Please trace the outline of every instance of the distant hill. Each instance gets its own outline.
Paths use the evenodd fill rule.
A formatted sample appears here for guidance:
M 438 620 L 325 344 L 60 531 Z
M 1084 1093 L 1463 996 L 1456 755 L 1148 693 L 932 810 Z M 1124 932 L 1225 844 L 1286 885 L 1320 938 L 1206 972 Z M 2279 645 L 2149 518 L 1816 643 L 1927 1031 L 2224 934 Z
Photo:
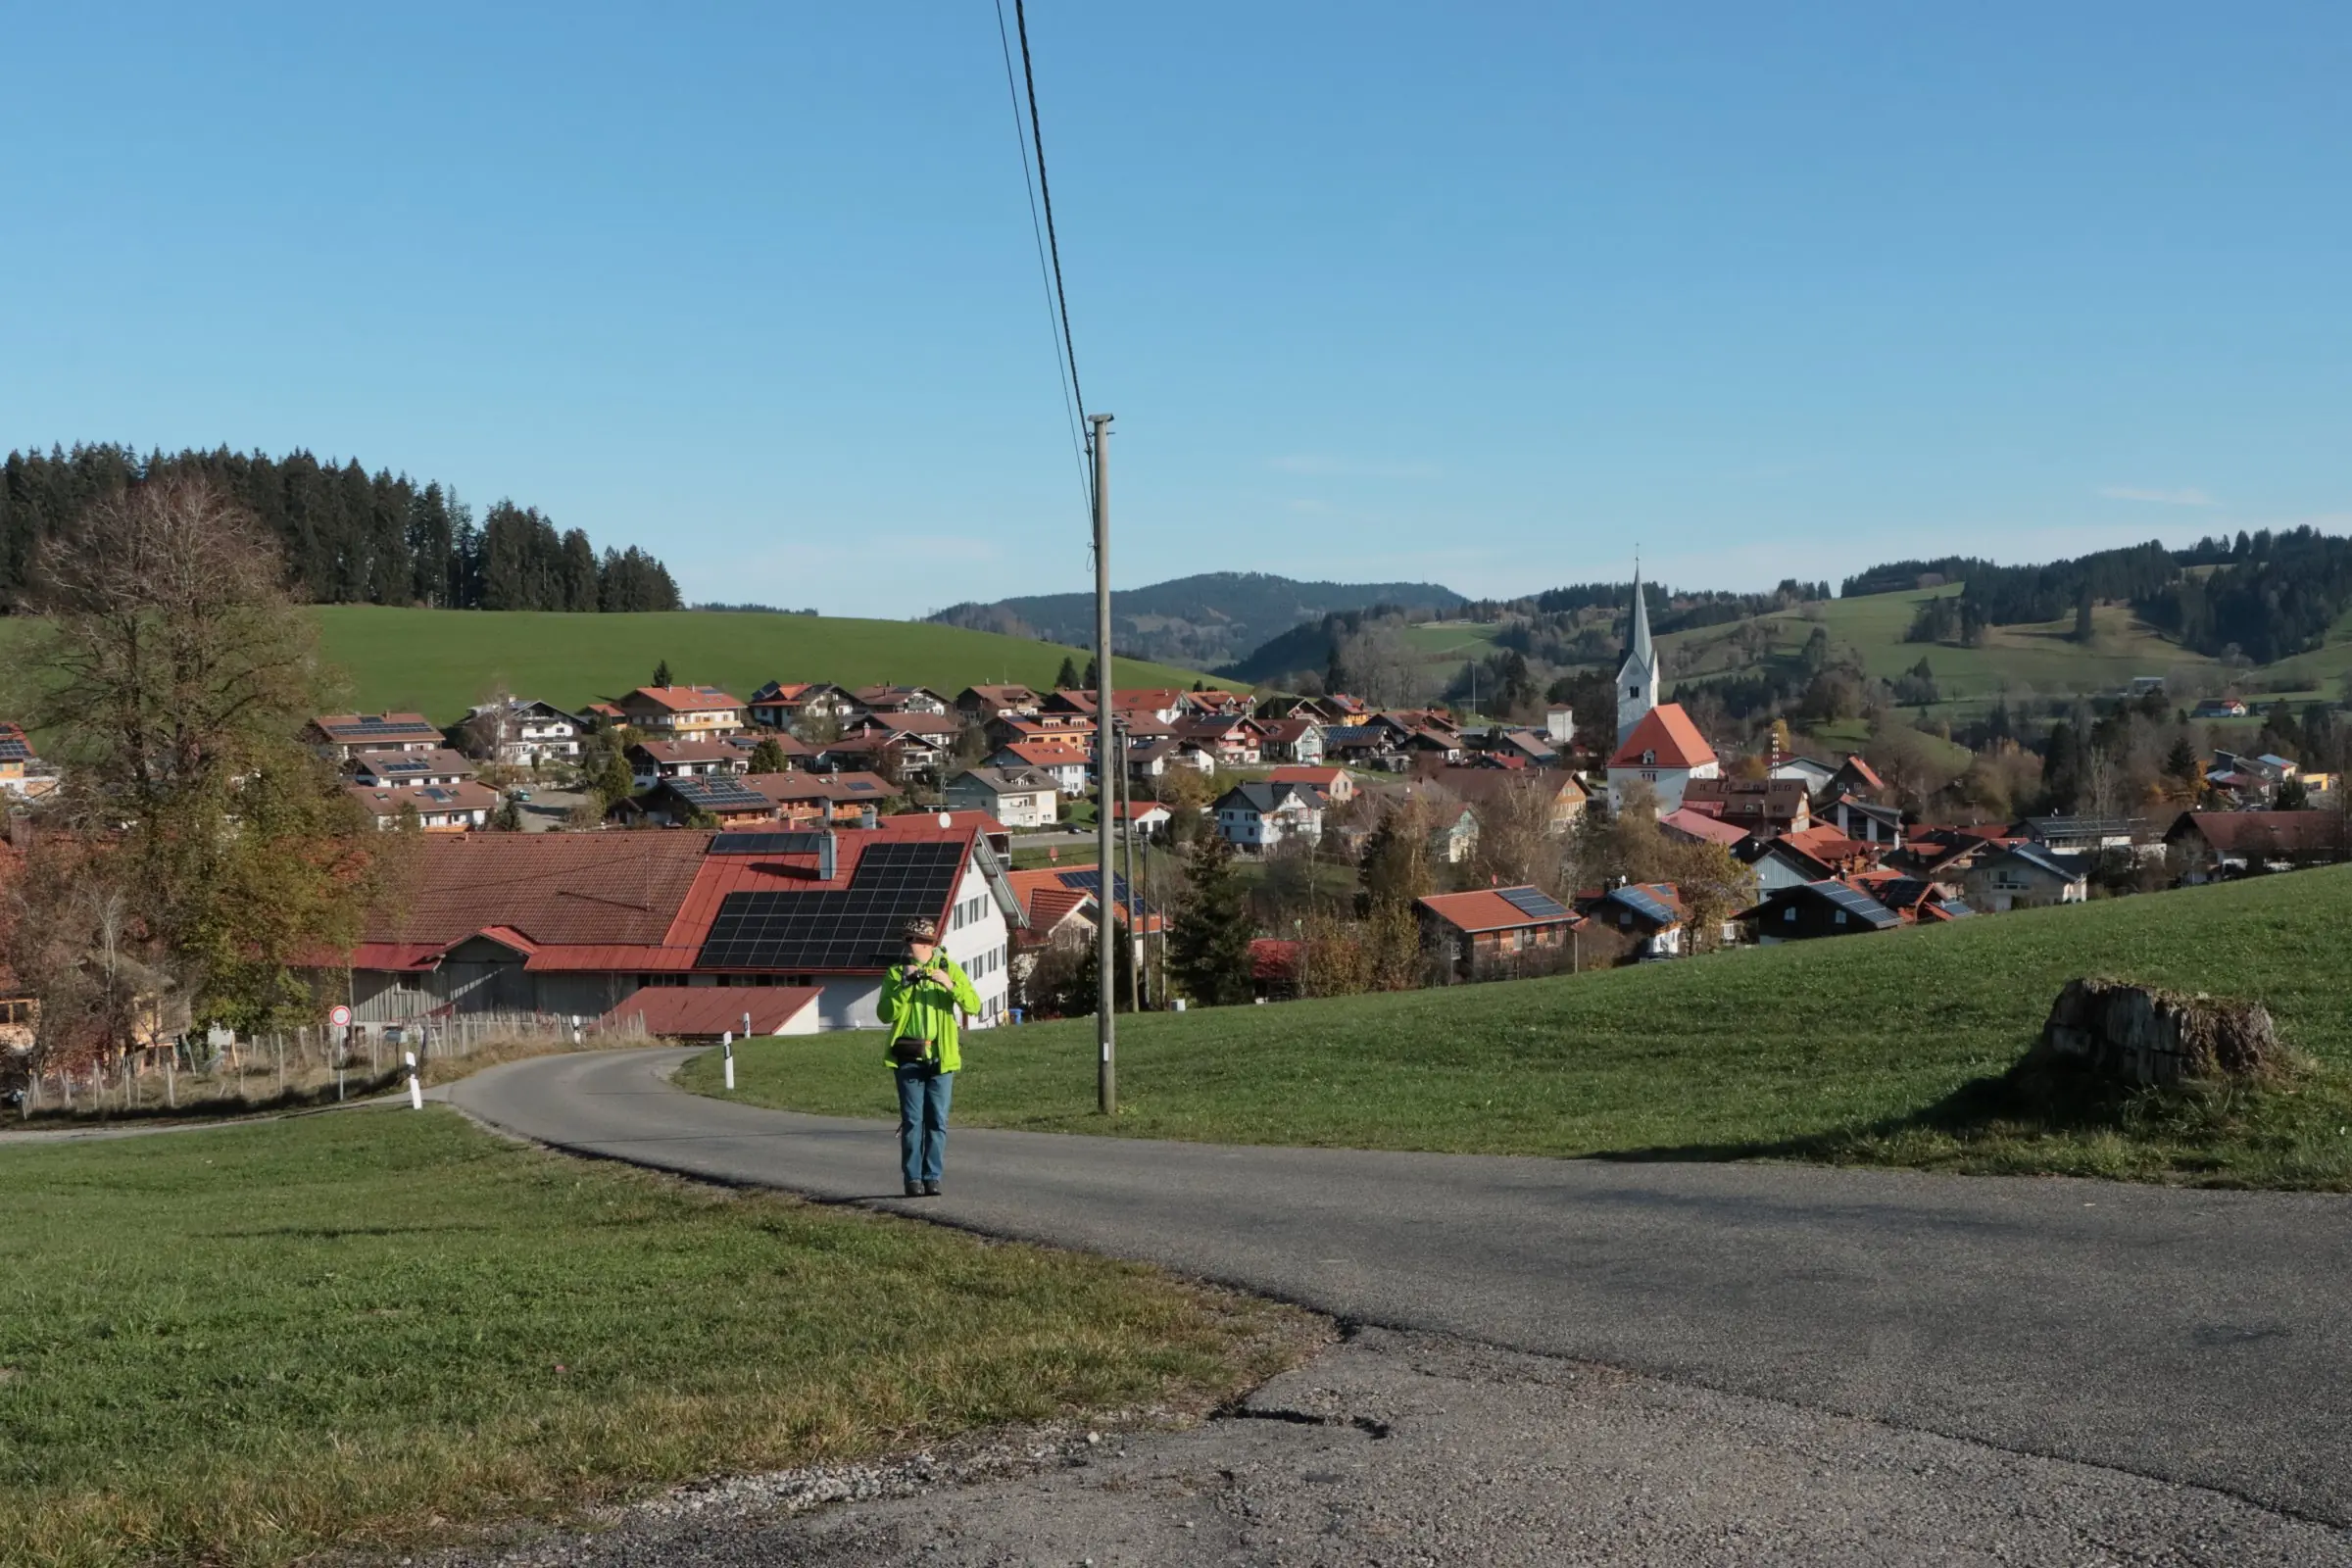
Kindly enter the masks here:
M 414 710 L 440 723 L 454 723 L 497 687 L 569 708 L 621 694 L 650 679 L 657 662 L 668 662 L 677 681 L 718 685 L 745 699 L 767 680 L 824 680 L 847 686 L 885 683 L 926 684 L 951 698 L 965 685 L 998 681 L 1047 687 L 1065 657 L 1085 664 L 1084 650 L 918 623 L 784 613 L 680 612 L 620 614 L 428 610 L 368 606 L 319 606 L 310 611 L 319 624 L 321 656 L 349 676 L 348 700 L 360 710 Z M 1122 686 L 1190 686 L 1196 672 L 1122 659 L 1114 662 L 1115 678 Z M 28 616 L 0 616 L 0 666 L 34 623 Z
M 1433 612 L 1448 611 L 1466 602 L 1461 594 L 1438 584 L 1306 582 L 1264 573 L 1219 571 L 1112 593 L 1113 646 L 1123 655 L 1204 670 L 1227 664 L 1284 632 L 1335 612 L 1387 604 Z M 927 618 L 938 623 L 1083 646 L 1092 643 L 1094 607 L 1091 593 L 1021 596 L 989 604 L 961 603 Z

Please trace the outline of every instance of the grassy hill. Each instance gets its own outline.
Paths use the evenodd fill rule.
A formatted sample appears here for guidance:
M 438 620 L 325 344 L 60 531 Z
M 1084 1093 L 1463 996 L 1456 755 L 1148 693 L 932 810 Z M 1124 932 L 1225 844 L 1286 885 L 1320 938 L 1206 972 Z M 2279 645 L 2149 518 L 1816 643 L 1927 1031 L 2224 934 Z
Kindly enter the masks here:
M 349 675 L 351 700 L 360 710 L 416 710 L 451 722 L 502 681 L 513 691 L 569 708 L 648 682 L 657 662 L 666 660 L 678 681 L 720 685 L 742 698 L 769 679 L 825 680 L 848 686 L 885 682 L 926 684 L 950 696 L 972 682 L 1013 682 L 1048 688 L 1065 656 L 1084 667 L 1087 652 L 1024 639 L 920 622 L 758 613 L 679 612 L 617 614 L 420 610 L 363 606 L 318 607 L 323 656 Z M 1121 685 L 1191 686 L 1199 672 L 1121 659 L 1113 666 Z M 24 627 L 0 618 L 0 657 Z
M 1561 1155 L 1717 1157 L 1769 1155 L 2328 1188 L 2352 1188 L 2352 866 L 1851 939 L 1814 942 L 1537 981 L 1120 1019 L 1121 1134 L 1178 1139 Z M 2081 1122 L 1992 1114 L 1983 1082 L 2019 1058 L 2065 980 L 2094 973 L 2262 1000 L 2287 1039 L 2319 1063 L 2299 1089 L 2241 1101 L 2169 1101 Z M 1091 1019 L 977 1036 L 956 1097 L 964 1123 L 1096 1133 Z M 757 1043 L 738 1055 L 745 1098 L 836 1114 L 886 1114 L 891 1088 L 871 1035 Z M 716 1075 L 706 1058 L 683 1080 L 708 1092 Z
M 1934 593 L 1911 591 L 1836 600 L 1744 622 L 1659 637 L 1676 679 L 1733 670 L 1752 662 L 1736 652 L 1744 625 L 1762 625 L 1772 636 L 1771 654 L 1793 655 L 1819 626 L 1826 629 L 1835 647 L 1852 651 L 1871 674 L 1890 679 L 1927 659 L 1948 700 L 1989 699 L 2004 686 L 2046 693 L 2121 689 L 2137 675 L 2197 671 L 2220 675 L 2221 664 L 2165 640 L 2122 606 L 2100 606 L 2094 612 L 2094 638 L 2087 646 L 2073 641 L 2073 616 L 2047 623 L 1991 627 L 1978 649 L 1904 642 L 1918 603 Z
M 1298 580 L 1269 573 L 1229 571 L 1201 574 L 1112 593 L 1113 642 L 1154 659 L 1206 669 L 1233 663 L 1280 633 L 1332 612 L 1387 604 L 1443 611 L 1463 603 L 1461 594 L 1439 584 L 1406 582 L 1351 583 Z M 929 618 L 943 623 L 1014 631 L 1026 629 L 1041 637 L 1090 642 L 1095 608 L 1090 592 L 1014 597 L 990 604 L 959 604 Z

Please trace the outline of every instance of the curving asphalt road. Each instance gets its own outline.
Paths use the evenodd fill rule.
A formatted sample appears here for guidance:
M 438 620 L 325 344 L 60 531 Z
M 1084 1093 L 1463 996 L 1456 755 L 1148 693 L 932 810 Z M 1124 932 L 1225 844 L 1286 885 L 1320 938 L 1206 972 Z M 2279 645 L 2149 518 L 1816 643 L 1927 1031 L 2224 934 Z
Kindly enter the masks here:
M 693 1052 L 656 1050 L 523 1060 L 453 1085 L 447 1098 L 476 1118 L 547 1145 L 694 1176 L 910 1212 L 973 1230 L 1144 1260 L 1301 1303 L 1350 1322 L 1452 1335 L 1516 1351 L 1603 1363 L 1688 1384 L 2217 1491 L 2302 1518 L 2352 1526 L 2352 1200 L 2329 1196 L 2183 1191 L 2063 1180 L 1959 1178 L 1766 1165 L 1630 1163 L 1214 1146 L 959 1129 L 951 1140 L 947 1198 L 911 1202 L 898 1197 L 895 1133 L 889 1123 L 787 1114 L 682 1093 L 665 1076 Z

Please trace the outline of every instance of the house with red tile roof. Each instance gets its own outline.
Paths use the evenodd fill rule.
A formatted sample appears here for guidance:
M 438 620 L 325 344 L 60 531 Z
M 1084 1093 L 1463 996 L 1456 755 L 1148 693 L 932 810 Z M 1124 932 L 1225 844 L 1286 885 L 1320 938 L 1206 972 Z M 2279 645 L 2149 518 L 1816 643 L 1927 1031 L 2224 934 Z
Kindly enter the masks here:
M 962 769 L 948 781 L 943 796 L 949 807 L 986 811 L 1010 828 L 1051 826 L 1058 819 L 1059 789 L 1054 778 L 1035 768 L 987 766 Z
M 625 722 L 649 738 L 676 740 L 709 740 L 743 728 L 745 704 L 714 686 L 637 687 L 617 701 Z
M 878 813 L 899 797 L 899 790 L 872 772 L 850 770 L 827 772 L 792 770 L 786 772 L 745 775 L 740 782 L 771 803 L 782 820 L 799 824 L 855 823 L 869 811 Z
M 856 702 L 846 690 L 826 682 L 769 682 L 756 691 L 747 708 L 751 723 L 763 729 L 793 732 L 812 723 L 839 724 L 848 720 L 856 710 Z
M 647 740 L 630 745 L 624 754 L 637 789 L 650 789 L 665 778 L 705 776 L 741 775 L 749 772 L 749 753 L 734 746 L 729 740 Z
M 875 829 L 810 832 L 489 834 L 428 839 L 418 849 L 416 886 L 401 911 L 378 915 L 349 958 L 353 1005 L 363 1026 L 381 1026 L 491 1011 L 600 1018 L 644 989 L 674 987 L 736 995 L 736 1013 L 764 988 L 814 988 L 819 1028 L 872 1028 L 882 972 L 902 952 L 898 928 L 911 914 L 938 921 L 945 950 L 969 973 L 983 1003 L 975 1023 L 984 1027 L 1003 1014 L 1008 977 L 1010 929 L 1022 918 L 1002 863 L 976 825 L 926 814 L 884 819 Z
M 1092 770 L 1092 753 L 1085 749 L 1060 743 L 1038 742 L 1010 744 L 1000 748 L 989 757 L 988 765 L 992 768 L 1032 770 L 1052 778 L 1062 795 L 1074 798 L 1086 794 Z
M 1448 980 L 1466 981 L 1551 972 L 1573 958 L 1573 933 L 1588 922 L 1560 902 L 1530 885 L 1425 896 L 1414 903 L 1424 950 L 1443 965 Z
M 983 723 L 998 718 L 1034 716 L 1040 710 L 1043 701 L 1039 694 L 1025 686 L 1014 684 L 971 685 L 956 695 L 954 706 L 957 713 L 967 722 Z
M 318 715 L 305 727 L 304 738 L 325 760 L 341 762 L 368 753 L 435 750 L 445 748 L 448 740 L 441 729 L 416 712 L 385 712 L 372 714 L 351 713 Z
M 871 715 L 899 714 L 946 717 L 953 712 L 954 705 L 946 698 L 928 688 L 903 685 L 874 685 L 855 689 L 851 694 L 856 705 L 852 719 Z
M 1309 765 L 1319 763 L 1324 756 L 1323 725 L 1315 720 L 1303 718 L 1261 718 L 1256 721 L 1262 733 L 1261 754 L 1266 760 Z
M 472 779 L 476 771 L 471 761 L 454 749 L 445 747 L 430 749 L 375 751 L 359 754 L 343 766 L 349 783 L 371 788 L 397 788 L 436 785 L 453 785 Z
M 485 827 L 502 803 L 498 792 L 469 779 L 456 783 L 396 786 L 346 785 L 346 793 L 368 812 L 379 830 L 399 828 L 406 813 L 413 811 L 419 827 L 428 834 L 459 834 Z
M 1334 805 L 1344 805 L 1354 798 L 1357 792 L 1353 778 L 1346 769 L 1335 766 L 1307 765 L 1285 765 L 1273 768 L 1268 775 L 1268 783 L 1300 785 L 1319 789 Z
M 1745 831 L 1768 836 L 1810 828 L 1814 820 L 1811 797 L 1803 781 L 1796 779 L 1745 779 L 1719 777 L 1692 779 L 1685 788 L 1682 806 L 1713 815 Z
M 1716 754 L 1679 704 L 1668 703 L 1650 709 L 1639 717 L 1606 765 L 1611 811 L 1623 810 L 1627 791 L 1637 783 L 1646 788 L 1661 815 L 1682 808 L 1686 788 L 1692 780 L 1717 778 L 1722 770 Z

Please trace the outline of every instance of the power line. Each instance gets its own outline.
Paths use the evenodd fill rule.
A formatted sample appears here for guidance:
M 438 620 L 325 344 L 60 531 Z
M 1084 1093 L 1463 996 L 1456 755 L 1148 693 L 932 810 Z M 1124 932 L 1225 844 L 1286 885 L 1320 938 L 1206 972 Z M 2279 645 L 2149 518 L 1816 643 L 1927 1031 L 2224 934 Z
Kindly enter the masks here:
M 1082 503 L 1091 508 L 1092 499 L 1085 448 L 1078 424 L 1081 410 L 1073 382 L 1074 355 L 1065 356 L 1066 310 L 1056 318 L 1056 291 L 1054 277 L 1049 270 L 1046 236 L 1040 226 L 1037 177 L 1032 171 L 1028 128 L 1023 125 L 1021 90 L 1013 73 L 1002 0 L 995 0 L 1000 38 L 1018 149 L 1023 168 L 1025 193 L 1028 200 L 1036 254 L 1049 310 L 1049 324 L 1057 375 L 1062 389 L 1064 410 L 1081 485 Z M 1024 59 L 1027 53 L 1024 31 Z
M 1026 85 L 1032 143 L 1035 153 L 1039 191 L 1043 206 L 1063 345 L 1067 356 L 1071 391 L 1082 416 L 1087 407 L 1080 388 L 1073 339 L 1071 335 L 1049 181 L 1038 112 L 1032 58 L 1025 21 L 1025 0 L 1015 0 L 1015 18 L 1022 50 L 1023 74 Z

